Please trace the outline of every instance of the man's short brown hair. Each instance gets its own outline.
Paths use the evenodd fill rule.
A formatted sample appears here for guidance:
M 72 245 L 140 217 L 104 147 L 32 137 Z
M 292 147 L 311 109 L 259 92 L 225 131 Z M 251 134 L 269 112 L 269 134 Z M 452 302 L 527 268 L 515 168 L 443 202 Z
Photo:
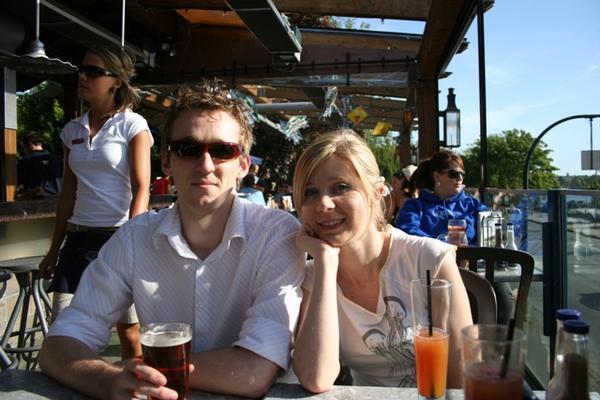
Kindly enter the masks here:
M 231 97 L 228 90 L 222 88 L 214 82 L 206 82 L 199 88 L 193 88 L 186 86 L 180 88 L 177 95 L 175 106 L 168 112 L 161 136 L 161 150 L 166 151 L 173 135 L 172 129 L 175 121 L 180 114 L 184 111 L 190 110 L 211 111 L 222 111 L 228 113 L 240 126 L 240 145 L 242 146 L 244 156 L 247 156 L 253 143 L 253 138 L 252 129 L 246 115 L 249 111 L 248 107 L 240 100 Z

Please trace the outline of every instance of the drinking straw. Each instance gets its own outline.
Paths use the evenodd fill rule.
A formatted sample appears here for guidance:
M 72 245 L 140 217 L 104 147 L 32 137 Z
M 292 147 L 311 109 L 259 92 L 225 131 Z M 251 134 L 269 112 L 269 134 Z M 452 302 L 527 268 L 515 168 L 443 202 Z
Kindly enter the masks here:
M 427 301 L 428 323 L 428 328 L 429 336 L 433 336 L 432 315 L 432 307 L 431 302 L 432 304 L 431 287 L 431 278 L 430 271 L 429 268 L 426 272 L 427 292 Z
M 508 365 L 512 346 L 510 342 L 512 342 L 514 336 L 515 322 L 515 318 L 511 318 L 509 322 L 507 336 L 506 341 L 508 342 L 505 351 L 501 368 L 500 378 L 505 378 L 507 374 L 508 370 Z

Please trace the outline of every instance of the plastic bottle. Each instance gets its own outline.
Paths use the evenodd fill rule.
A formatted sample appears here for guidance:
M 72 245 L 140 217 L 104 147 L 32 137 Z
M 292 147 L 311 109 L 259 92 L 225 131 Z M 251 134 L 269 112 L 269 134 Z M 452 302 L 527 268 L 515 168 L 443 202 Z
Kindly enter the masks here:
M 555 372 L 556 384 L 548 387 L 546 395 L 546 400 L 589 400 L 588 365 L 589 365 L 588 354 L 588 342 L 589 326 L 586 322 L 579 320 L 568 320 L 564 322 L 564 329 L 562 332 L 562 337 L 563 359 L 561 367 Z
M 496 223 L 495 226 L 495 243 L 494 247 L 497 248 L 504 248 L 503 242 L 502 239 L 502 224 L 500 223 Z M 506 270 L 506 264 L 508 264 L 504 261 L 498 261 L 494 263 L 494 268 L 497 270 Z
M 504 247 L 508 249 L 517 250 L 518 250 L 518 248 L 515 241 L 514 232 L 514 225 L 511 223 L 507 223 L 506 237 L 506 241 Z M 519 268 L 519 264 L 513 263 L 509 263 L 508 265 L 508 269 L 513 270 L 513 271 L 518 269 Z

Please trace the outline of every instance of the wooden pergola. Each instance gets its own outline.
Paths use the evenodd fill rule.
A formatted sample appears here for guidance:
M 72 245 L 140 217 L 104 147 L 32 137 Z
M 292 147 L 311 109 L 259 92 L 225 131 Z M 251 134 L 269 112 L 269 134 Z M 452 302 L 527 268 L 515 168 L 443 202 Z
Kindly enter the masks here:
M 206 78 L 219 78 L 227 85 L 253 97 L 267 114 L 284 118 L 300 114 L 317 119 L 323 111 L 326 88 L 337 87 L 338 97 L 347 96 L 353 106 L 361 106 L 369 114 L 360 127 L 370 128 L 380 121 L 389 122 L 401 136 L 398 154 L 403 162 L 410 161 L 410 134 L 418 126 L 419 157 L 426 157 L 439 148 L 438 80 L 448 74 L 446 69 L 453 56 L 466 48 L 464 37 L 483 0 L 383 0 L 371 1 L 323 0 L 138 0 L 125 5 L 125 45 L 138 56 L 138 74 L 134 83 L 147 93 L 142 105 L 160 114 L 170 106 L 169 96 L 177 85 L 194 83 Z M 88 46 L 96 44 L 119 44 L 121 37 L 123 2 L 118 0 L 41 0 L 40 35 L 48 55 L 77 65 Z M 16 116 L 14 94 L 48 79 L 61 83 L 64 87 L 66 118 L 74 116 L 76 108 L 76 75 L 51 75 L 38 71 L 32 72 L 9 63 L 11 68 L 3 67 L 2 128 L 0 162 L 0 201 L 12 201 L 16 188 Z M 35 30 L 35 0 L 8 0 L 0 3 L 0 53 L 5 61 L 16 54 L 24 53 Z M 316 15 L 422 21 L 425 27 L 422 35 L 327 28 L 290 27 L 284 15 Z

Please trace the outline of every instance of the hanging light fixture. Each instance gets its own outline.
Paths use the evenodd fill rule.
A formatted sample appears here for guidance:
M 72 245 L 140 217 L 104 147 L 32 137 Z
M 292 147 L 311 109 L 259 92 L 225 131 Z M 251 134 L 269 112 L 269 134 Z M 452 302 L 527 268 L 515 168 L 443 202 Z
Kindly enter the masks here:
M 31 44 L 28 52 L 23 55 L 6 56 L 0 57 L 0 65 L 5 67 L 22 73 L 51 75 L 70 74 L 76 72 L 76 67 L 72 64 L 68 62 L 64 62 L 60 59 L 47 57 L 44 48 L 44 44 L 39 40 L 40 22 L 40 0 L 36 0 L 35 23 L 35 39 Z
M 449 88 L 447 98 L 447 107 L 445 111 L 441 112 L 443 119 L 443 139 L 441 145 L 448 148 L 455 147 L 460 147 L 460 110 L 456 107 L 455 100 L 454 88 Z

